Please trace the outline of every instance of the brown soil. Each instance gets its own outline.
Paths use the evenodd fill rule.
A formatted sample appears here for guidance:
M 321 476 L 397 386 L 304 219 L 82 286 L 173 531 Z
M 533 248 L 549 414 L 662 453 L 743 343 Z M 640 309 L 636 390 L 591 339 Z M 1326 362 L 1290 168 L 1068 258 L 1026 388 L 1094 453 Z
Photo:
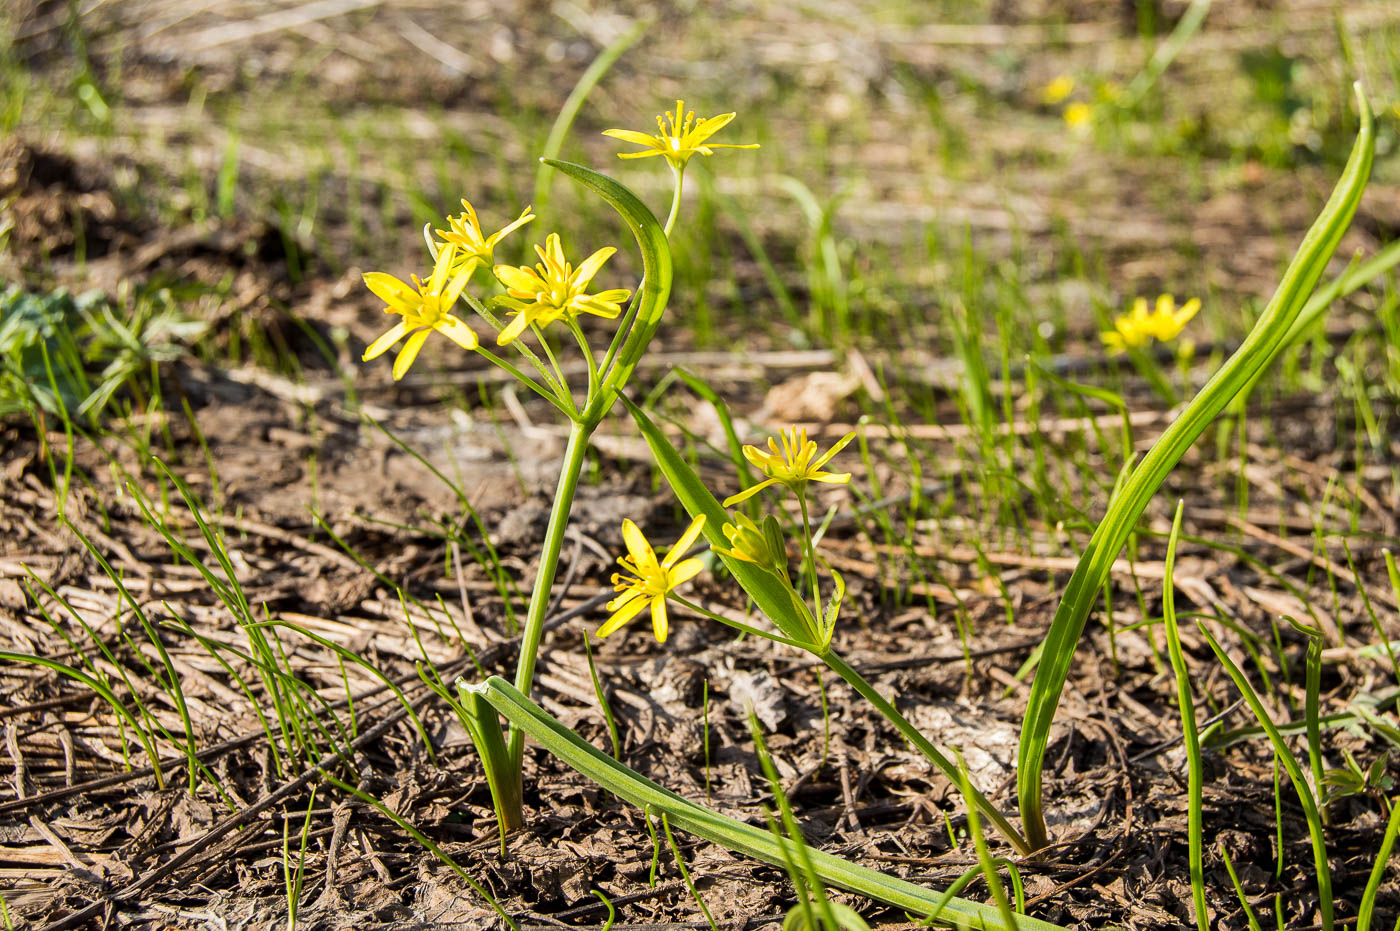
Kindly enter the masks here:
M 297 282 L 288 277 L 284 241 L 269 224 L 240 220 L 164 229 L 112 193 L 108 167 L 12 139 L 0 151 L 0 201 L 13 197 L 12 274 L 103 287 L 165 275 L 230 289 L 212 323 L 218 339 L 255 325 L 307 369 L 300 383 L 251 367 L 220 371 L 189 359 L 161 371 L 167 399 L 187 398 L 193 411 L 146 423 L 158 454 L 203 500 L 253 605 L 363 655 L 404 688 L 423 723 L 431 752 L 381 683 L 299 634 L 281 635 L 291 666 L 341 714 L 347 687 L 355 696 L 356 760 L 336 771 L 422 830 L 527 926 L 599 925 L 607 916 L 596 887 L 619 908 L 619 928 L 701 927 L 699 911 L 667 849 L 651 885 L 653 845 L 642 817 L 535 747 L 526 752 L 527 824 L 499 859 L 487 785 L 463 730 L 414 673 L 425 656 L 444 675 L 474 675 L 464 642 L 488 673 L 512 674 L 515 654 L 497 584 L 464 550 L 486 543 L 444 483 L 361 417 L 373 417 L 462 487 L 518 592 L 528 591 L 563 442 L 546 410 L 527 403 L 509 420 L 449 409 L 433 376 L 391 384 L 383 367 L 363 370 L 352 401 L 285 308 L 329 331 L 344 326 L 343 365 L 378 331 L 378 312 L 354 272 L 311 266 Z M 114 715 L 92 692 L 28 664 L 0 666 L 0 719 L 9 774 L 0 790 L 0 888 L 11 914 L 31 927 L 284 927 L 283 830 L 300 831 L 315 773 L 279 768 L 247 700 L 191 636 L 160 628 L 189 704 L 202 760 L 230 795 L 188 790 L 182 757 L 165 757 L 166 787 L 157 787 L 133 742 L 126 768 Z M 743 701 L 753 697 L 781 775 L 810 842 L 865 864 L 942 889 L 976 863 L 948 834 L 965 824 L 957 792 L 842 685 L 827 680 L 825 723 L 817 673 L 808 657 L 682 614 L 664 648 L 638 628 L 595 647 L 629 767 L 755 825 L 770 802 L 748 735 Z M 1376 640 L 1371 609 L 1388 638 L 1400 637 L 1400 620 L 1380 552 L 1396 540 L 1398 438 L 1363 465 L 1329 438 L 1355 433 L 1349 406 L 1326 394 L 1275 402 L 1252 421 L 1247 478 L 1252 510 L 1238 514 L 1233 477 L 1205 454 L 1190 454 L 1151 512 L 1154 531 L 1169 527 L 1168 501 L 1187 498 L 1186 533 L 1236 545 L 1237 555 L 1188 543 L 1180 548 L 1178 610 L 1215 611 L 1262 635 L 1305 597 L 1332 626 L 1322 685 L 1324 715 L 1362 694 L 1394 695 L 1386 665 L 1352 648 Z M 1092 621 L 1066 691 L 1045 786 L 1056 846 L 1045 859 L 1021 864 L 1031 914 L 1074 927 L 1174 928 L 1188 922 L 1185 776 L 1172 678 L 1132 622 L 1160 614 L 1161 541 L 1143 539 L 1131 570 L 1115 574 L 1113 638 L 1101 613 Z M 1026 688 L 1012 677 L 1048 624 L 1069 571 L 1054 528 L 1030 527 L 1034 552 L 998 539 L 972 507 L 919 539 L 935 553 L 921 569 L 877 550 L 855 521 L 834 523 L 825 550 L 851 585 L 836 646 L 931 735 L 964 751 L 974 779 L 1007 809 Z M 75 453 L 84 477 L 61 499 L 50 471 L 64 434 L 0 425 L 0 646 L 79 664 L 74 643 L 115 680 L 119 668 L 171 734 L 183 726 L 149 671 L 159 658 L 133 648 L 133 612 L 78 539 L 100 551 L 153 622 L 180 617 L 202 635 L 242 645 L 235 621 L 192 567 L 178 561 L 122 486 L 124 468 L 201 558 L 211 555 L 186 507 L 126 443 L 80 440 Z M 493 926 L 495 913 L 452 872 L 380 813 L 323 785 L 314 798 L 300 921 L 313 928 Z M 581 643 L 603 618 L 600 607 L 570 617 L 605 588 L 626 516 L 663 541 L 680 529 L 672 496 L 656 489 L 622 423 L 604 428 L 598 481 L 581 490 L 556 617 L 540 658 L 537 699 L 596 745 L 609 746 Z M 1276 877 L 1274 770 L 1268 746 L 1251 740 L 1206 755 L 1206 881 L 1217 928 L 1245 926 L 1219 850 L 1228 851 L 1250 900 L 1267 915 L 1279 895 L 1290 929 L 1317 926 L 1313 866 L 1301 809 L 1284 780 L 1282 873 Z M 713 915 L 724 928 L 776 928 L 793 899 L 785 873 L 681 836 L 681 850 Z M 1383 829 L 1369 797 L 1335 804 L 1328 833 L 1339 918 L 1353 917 Z M 1254 723 L 1206 646 L 1189 627 L 1183 633 L 1197 691 L 1230 729 Z M 1291 686 L 1267 655 L 1279 718 L 1301 705 L 1302 637 L 1281 627 Z M 1279 246 L 1271 231 L 1248 243 L 1219 243 L 1265 279 Z M 776 356 L 759 356 L 750 386 L 786 382 L 808 370 Z M 1367 767 L 1388 751 L 1358 729 L 1333 741 Z M 728 393 L 739 415 L 761 421 L 764 393 L 751 386 Z M 1388 876 L 1375 909 L 1383 927 L 1400 911 L 1400 886 Z M 879 926 L 900 926 L 905 915 L 837 893 Z M 742 611 L 732 585 L 701 581 L 700 599 Z M 724 462 L 704 460 L 714 488 L 733 483 Z M 1097 514 L 1103 489 L 1065 488 Z M 85 268 L 74 257 L 73 216 L 86 231 Z M 102 660 L 76 623 L 81 617 L 113 656 Z M 739 361 L 696 357 L 690 364 L 730 373 Z M 430 607 L 405 608 L 385 579 Z M 1166 422 L 1161 418 L 1138 428 L 1140 449 Z M 907 477 L 879 476 L 897 503 Z M 453 370 L 452 383 L 472 386 L 482 372 Z M 703 695 L 708 694 L 709 757 L 703 753 Z M 951 455 L 949 443 L 931 439 L 927 457 Z M 850 419 L 853 403 L 836 401 L 831 419 Z M 998 565 L 1004 593 L 979 566 Z M 41 605 L 73 642 L 44 622 Z M 697 430 L 711 424 L 686 404 Z M 966 544 L 984 529 L 981 554 Z

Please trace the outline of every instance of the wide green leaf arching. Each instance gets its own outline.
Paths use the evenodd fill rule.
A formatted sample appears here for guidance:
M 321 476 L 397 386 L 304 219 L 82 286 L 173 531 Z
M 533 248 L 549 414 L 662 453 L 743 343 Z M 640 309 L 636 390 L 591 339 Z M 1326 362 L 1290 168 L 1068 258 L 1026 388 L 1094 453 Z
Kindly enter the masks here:
M 1327 204 L 1308 232 L 1265 311 L 1235 353 L 1166 430 L 1112 500 L 1076 566 L 1042 645 L 1042 656 L 1032 687 L 1022 730 L 1017 767 L 1020 808 L 1027 839 L 1037 848 L 1047 843 L 1042 806 L 1042 768 L 1050 731 L 1070 665 L 1088 616 L 1116 558 L 1147 505 L 1173 467 L 1234 396 L 1277 356 L 1284 346 L 1288 332 L 1317 283 L 1356 210 L 1369 176 L 1374 152 L 1374 132 L 1371 110 L 1358 84 L 1360 131 L 1348 163 Z
M 553 159 L 542 159 L 544 164 L 554 168 L 598 194 L 620 215 L 635 237 L 642 258 L 643 274 L 629 317 L 632 321 L 610 369 L 604 373 L 604 386 L 590 401 L 583 415 L 584 422 L 597 423 L 606 414 L 618 392 L 626 385 L 660 323 L 669 297 L 673 273 L 672 259 L 667 236 L 652 212 L 633 192 L 616 180 L 585 166 Z
M 644 777 L 598 750 L 499 677 L 492 677 L 480 685 L 458 687 L 478 693 L 517 728 L 525 732 L 555 757 L 612 793 L 652 814 L 664 813 L 671 824 L 731 850 L 781 867 L 796 854 L 791 840 L 725 816 L 685 798 Z M 936 916 L 939 923 L 991 931 L 1064 931 L 1059 926 L 1025 915 L 1016 916 L 1014 925 L 1009 926 L 995 907 L 947 895 L 847 861 L 814 848 L 808 851 L 815 871 L 824 882 L 924 916 Z
M 721 528 L 729 519 L 728 513 L 681 456 L 678 450 L 639 407 L 623 396 L 623 403 L 632 415 L 658 466 L 687 512 L 693 517 L 704 515 L 706 519 L 702 532 L 713 547 L 728 547 Z M 824 645 L 813 640 L 815 626 L 809 617 L 802 617 L 789 589 L 769 572 L 753 564 L 725 556 L 716 550 L 722 561 L 762 613 L 770 619 L 788 639 L 811 645 L 814 652 L 822 652 Z

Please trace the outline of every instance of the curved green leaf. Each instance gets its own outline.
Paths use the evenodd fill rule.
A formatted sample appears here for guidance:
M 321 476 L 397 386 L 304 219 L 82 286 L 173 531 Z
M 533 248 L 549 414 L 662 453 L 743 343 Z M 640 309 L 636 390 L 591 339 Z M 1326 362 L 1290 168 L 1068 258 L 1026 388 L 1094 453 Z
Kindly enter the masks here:
M 645 810 L 664 812 L 671 824 L 732 850 L 781 867 L 796 853 L 791 840 L 728 817 L 690 801 L 631 770 L 588 743 L 502 679 L 493 676 L 480 685 L 458 687 L 479 693 L 499 712 L 557 758 L 617 796 Z M 1054 931 L 1060 927 L 1028 916 L 1016 916 L 1014 926 L 1007 926 L 996 907 L 956 898 L 946 900 L 937 892 L 813 849 L 808 852 L 817 875 L 826 883 L 902 908 L 948 924 L 998 931 Z
M 542 159 L 542 163 L 554 168 L 598 194 L 619 214 L 633 233 L 641 254 L 643 273 L 632 307 L 618 335 L 623 342 L 609 351 L 610 358 L 616 349 L 614 363 L 605 373 L 602 387 L 590 400 L 582 416 L 585 423 L 597 423 L 609 410 L 618 392 L 625 387 L 661 321 L 669 296 L 673 273 L 673 265 L 667 236 L 652 212 L 632 191 L 614 179 L 585 166 L 554 159 Z
M 1047 844 L 1042 805 L 1042 767 L 1051 728 L 1072 659 L 1089 614 L 1117 556 L 1153 495 L 1179 460 L 1230 401 L 1263 368 L 1267 367 L 1286 344 L 1286 336 L 1318 281 L 1353 216 L 1370 173 L 1374 150 L 1374 131 L 1371 109 L 1357 84 L 1361 128 L 1346 168 L 1324 209 L 1306 235 L 1278 289 L 1258 321 L 1237 350 L 1163 434 L 1117 493 L 1079 560 L 1042 645 L 1042 659 L 1029 698 L 1018 754 L 1018 792 L 1023 824 L 1028 839 L 1036 848 Z

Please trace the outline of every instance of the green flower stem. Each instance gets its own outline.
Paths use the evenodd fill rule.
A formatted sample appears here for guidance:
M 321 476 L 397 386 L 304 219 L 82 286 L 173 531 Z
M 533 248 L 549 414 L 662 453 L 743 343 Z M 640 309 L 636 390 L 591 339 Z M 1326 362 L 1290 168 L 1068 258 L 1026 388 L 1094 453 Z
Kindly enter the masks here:
M 582 354 L 585 358 L 588 372 L 588 391 L 587 398 L 591 401 L 597 394 L 600 383 L 598 369 L 594 355 L 584 333 L 575 316 L 566 315 L 567 323 L 579 346 Z
M 569 397 L 567 392 L 547 389 L 526 374 L 518 367 L 479 345 L 475 351 L 494 365 L 508 372 L 518 381 L 548 401 L 570 420 L 577 420 L 578 414 L 576 407 L 566 406 L 559 397 Z M 554 388 L 552 377 L 550 387 Z
M 957 766 L 942 753 L 905 717 L 863 677 L 833 650 L 829 650 L 819 657 L 884 716 L 907 740 L 956 785 L 960 785 L 963 777 Z M 969 785 L 968 800 L 982 815 L 995 824 L 1001 834 L 1024 857 L 1033 851 L 1021 834 L 997 808 L 977 789 Z
M 805 488 L 797 493 L 803 524 L 805 557 L 812 584 L 813 608 L 813 616 L 821 625 L 823 616 L 816 559 L 805 492 Z
M 810 652 L 811 644 L 792 639 L 760 629 L 710 611 L 699 605 L 677 595 L 671 594 L 669 598 L 681 606 L 744 633 L 766 639 Z
M 797 855 L 791 839 L 774 837 L 769 831 L 729 818 L 666 789 L 627 768 L 578 736 L 499 677 L 492 677 L 483 684 L 465 687 L 481 694 L 493 707 L 557 758 L 612 793 L 647 812 L 664 812 L 672 825 L 734 851 L 780 867 Z M 827 883 L 924 916 L 935 916 L 940 923 L 996 931 L 1063 931 L 1062 927 L 1027 916 L 1017 916 L 1014 928 L 1005 923 L 996 907 L 962 899 L 945 897 L 936 891 L 862 867 L 816 849 L 808 851 L 816 874 Z
M 597 424 L 574 421 L 572 425 L 561 470 L 523 631 L 514 687 L 527 696 L 532 686 L 537 656 L 543 632 L 543 628 L 573 501 L 591 435 Z M 520 783 L 524 733 L 514 726 L 510 733 L 508 755 L 514 780 Z
M 679 213 L 683 188 L 684 169 L 671 165 L 675 183 L 670 211 L 663 230 L 668 239 Z

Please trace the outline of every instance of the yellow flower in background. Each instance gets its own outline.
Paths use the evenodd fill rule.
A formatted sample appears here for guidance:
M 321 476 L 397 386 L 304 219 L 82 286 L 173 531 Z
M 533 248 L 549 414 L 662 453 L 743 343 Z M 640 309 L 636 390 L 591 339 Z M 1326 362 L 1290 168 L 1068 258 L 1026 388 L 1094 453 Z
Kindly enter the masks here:
M 469 277 L 479 264 L 489 265 L 492 261 L 494 246 L 507 235 L 534 218 L 530 207 L 525 208 L 521 215 L 505 227 L 488 237 L 484 235 L 475 210 L 466 199 L 461 199 L 463 213 L 455 217 L 447 217 L 449 230 L 435 230 L 436 234 L 449 246 L 456 250 L 453 268 L 454 272 L 464 269 Z
M 505 345 L 519 337 L 529 325 L 543 326 L 565 317 L 588 313 L 608 318 L 617 317 L 621 311 L 620 302 L 627 300 L 631 292 L 625 289 L 611 289 L 592 295 L 585 293 L 592 279 L 616 250 L 613 246 L 600 249 L 583 261 L 576 269 L 566 261 L 558 234 L 549 234 L 545 247 L 534 246 L 542 261 L 534 267 L 498 265 L 493 269 L 496 276 L 507 289 L 507 296 L 496 299 L 498 303 L 511 309 L 515 317 L 498 336 L 498 345 Z
M 661 156 L 667 159 L 677 171 L 682 170 L 691 156 L 697 153 L 708 157 L 717 148 L 757 149 L 759 144 L 723 144 L 707 143 L 708 139 L 736 117 L 734 112 L 697 120 L 693 111 L 683 114 L 684 108 L 683 101 L 678 100 L 675 112 L 657 116 L 657 122 L 660 132 L 655 136 L 636 131 L 620 129 L 604 130 L 604 135 L 645 147 L 643 151 L 618 154 L 621 159 L 633 159 Z
M 1115 330 L 1100 334 L 1105 346 L 1112 352 L 1122 352 L 1130 348 L 1141 348 L 1154 339 L 1164 341 L 1176 338 L 1182 331 L 1189 320 L 1201 309 L 1200 299 L 1191 299 L 1178 309 L 1172 294 L 1162 294 L 1158 298 L 1154 309 L 1149 313 L 1147 298 L 1137 297 L 1130 314 L 1115 317 Z
M 703 514 L 696 517 L 663 559 L 659 560 L 651 546 L 631 519 L 623 520 L 622 533 L 629 553 L 617 561 L 627 574 L 615 573 L 612 579 L 617 596 L 606 605 L 612 616 L 596 631 L 599 638 L 606 637 L 633 619 L 646 608 L 650 607 L 654 634 L 659 642 L 664 643 L 668 635 L 667 595 L 699 573 L 704 565 L 699 558 L 681 559 L 699 536 L 706 519 Z
M 748 444 L 742 448 L 746 459 L 765 473 L 767 479 L 726 499 L 723 503 L 725 507 L 744 501 L 764 488 L 777 484 L 784 485 L 800 495 L 808 482 L 847 483 L 851 477 L 851 473 L 831 473 L 820 469 L 855 437 L 854 433 L 847 434 L 828 450 L 817 456 L 817 443 L 808 439 L 806 430 L 794 427 L 780 433 L 781 448 L 778 441 L 770 437 L 768 443 L 770 453 Z
M 1077 130 L 1085 128 L 1091 123 L 1093 116 L 1092 107 L 1087 103 L 1076 101 L 1066 106 L 1063 112 L 1063 118 L 1068 126 Z
M 1053 106 L 1065 101 L 1075 89 L 1074 79 L 1067 75 L 1059 75 L 1042 88 L 1041 98 L 1046 105 Z
M 452 273 L 454 262 L 454 248 L 449 246 L 439 250 L 432 274 L 426 285 L 415 274 L 410 285 L 387 273 L 371 272 L 363 276 L 364 283 L 372 292 L 386 303 L 385 312 L 403 315 L 402 320 L 368 346 L 362 358 L 367 361 L 377 358 L 404 336 L 408 337 L 393 366 L 393 378 L 398 381 L 409 369 L 430 333 L 437 330 L 465 349 L 475 349 L 478 345 L 477 336 L 466 324 L 449 312 L 455 304 L 470 276 L 470 271 Z

